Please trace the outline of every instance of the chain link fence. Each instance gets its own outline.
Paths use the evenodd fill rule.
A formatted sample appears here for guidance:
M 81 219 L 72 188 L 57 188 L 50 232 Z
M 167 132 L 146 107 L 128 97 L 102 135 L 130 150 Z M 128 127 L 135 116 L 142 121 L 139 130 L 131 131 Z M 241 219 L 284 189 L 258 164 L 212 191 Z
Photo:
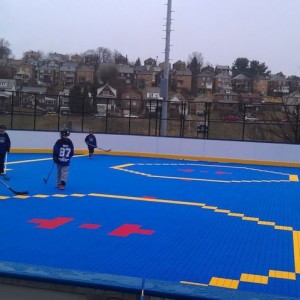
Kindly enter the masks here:
M 0 122 L 5 123 L 8 129 L 16 130 L 51 131 L 57 131 L 65 127 L 74 132 L 87 132 L 92 128 L 95 133 L 152 136 L 161 136 L 162 114 L 162 100 L 152 99 L 147 100 L 108 98 L 97 99 L 89 97 L 80 97 L 44 95 L 28 93 L 5 93 L 0 95 Z M 190 100 L 175 102 L 167 101 L 167 137 L 206 139 L 284 143 L 299 143 L 299 105 L 286 105 L 282 103 L 270 103 L 250 104 L 232 103 L 228 101 L 205 102 Z

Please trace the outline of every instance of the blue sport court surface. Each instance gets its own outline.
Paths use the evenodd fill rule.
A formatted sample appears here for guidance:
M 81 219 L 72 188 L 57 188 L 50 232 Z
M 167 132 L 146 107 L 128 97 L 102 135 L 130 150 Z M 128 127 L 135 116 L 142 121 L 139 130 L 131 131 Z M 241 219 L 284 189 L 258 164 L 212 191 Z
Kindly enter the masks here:
M 136 292 L 143 289 L 145 293 L 170 296 L 197 299 L 201 293 L 254 293 L 258 295 L 291 297 L 300 298 L 300 189 L 298 168 L 153 158 L 106 155 L 95 155 L 92 160 L 85 155 L 78 155 L 72 159 L 67 187 L 63 192 L 55 188 L 56 167 L 52 171 L 48 183 L 43 182 L 52 168 L 51 154 L 8 154 L 7 174 L 10 180 L 4 182 L 17 191 L 29 191 L 29 195 L 16 195 L 4 185 L 0 185 L 0 275 L 72 283 L 87 286 L 104 286 Z

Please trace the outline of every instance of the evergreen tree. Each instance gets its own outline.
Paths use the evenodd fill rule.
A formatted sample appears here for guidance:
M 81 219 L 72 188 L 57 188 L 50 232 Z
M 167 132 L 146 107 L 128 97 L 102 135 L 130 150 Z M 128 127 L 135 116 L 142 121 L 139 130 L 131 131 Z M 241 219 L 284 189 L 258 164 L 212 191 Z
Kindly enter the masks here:
M 82 113 L 84 102 L 83 104 L 84 99 L 82 91 L 82 89 L 79 85 L 75 85 L 70 91 L 69 101 L 70 109 L 72 114 L 78 114 Z
M 0 59 L 4 59 L 9 57 L 11 55 L 12 51 L 11 51 L 9 42 L 5 40 L 2 38 L 0 38 Z
M 141 63 L 140 58 L 138 58 L 135 63 L 134 66 L 141 66 Z

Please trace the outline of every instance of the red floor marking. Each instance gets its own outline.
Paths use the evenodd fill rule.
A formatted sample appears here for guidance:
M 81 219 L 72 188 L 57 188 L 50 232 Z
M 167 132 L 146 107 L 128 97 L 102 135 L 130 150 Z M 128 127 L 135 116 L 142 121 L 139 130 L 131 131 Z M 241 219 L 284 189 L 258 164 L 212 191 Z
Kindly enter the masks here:
M 109 233 L 109 235 L 124 237 L 128 237 L 131 234 L 135 234 L 152 235 L 154 232 L 154 230 L 148 230 L 140 229 L 141 225 L 129 224 L 125 224 L 123 225 Z
M 214 173 L 220 175 L 225 174 L 230 174 L 232 173 L 221 171 L 217 171 Z
M 152 196 L 144 196 L 141 198 L 150 199 L 156 199 L 156 197 Z
M 39 224 L 36 228 L 50 229 L 54 229 L 65 224 L 74 220 L 73 218 L 69 218 L 59 217 L 51 220 L 45 219 L 34 219 L 27 221 L 31 223 L 35 223 Z
M 79 226 L 80 228 L 89 229 L 96 229 L 100 228 L 101 225 L 97 224 L 93 224 L 85 223 L 87 224 L 82 224 Z
M 178 169 L 178 171 L 189 173 L 194 172 L 194 169 Z

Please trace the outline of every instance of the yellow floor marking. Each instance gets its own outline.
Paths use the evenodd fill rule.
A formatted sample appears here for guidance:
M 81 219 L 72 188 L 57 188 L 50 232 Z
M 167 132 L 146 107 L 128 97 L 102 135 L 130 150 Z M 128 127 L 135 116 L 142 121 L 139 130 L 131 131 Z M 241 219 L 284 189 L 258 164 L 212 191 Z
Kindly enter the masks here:
M 0 196 L 0 200 L 4 200 L 9 198 L 11 197 L 5 196 Z
M 260 225 L 275 226 L 275 222 L 261 221 L 256 222 Z
M 264 276 L 252 274 L 242 273 L 240 279 L 240 281 L 245 282 L 255 283 L 260 284 L 268 284 L 268 276 Z
M 286 279 L 292 280 L 296 280 L 296 273 L 283 271 L 273 270 L 269 270 L 269 277 L 275 278 Z
M 228 216 L 239 217 L 244 217 L 244 214 L 238 213 L 231 213 L 233 212 L 229 213 L 228 212 Z
M 33 197 L 40 198 L 46 198 L 51 197 L 49 195 L 37 194 L 38 195 L 34 195 Z
M 31 196 L 23 195 L 18 195 L 14 196 L 14 198 L 21 199 L 26 199 L 30 197 Z
M 283 226 L 275 225 L 274 228 L 278 230 L 280 230 L 293 231 L 293 227 L 287 226 Z
M 224 278 L 212 277 L 209 283 L 210 286 L 214 286 L 226 288 L 237 289 L 239 284 L 239 281 L 237 280 L 228 279 Z
M 120 199 L 124 199 L 138 201 L 156 202 L 159 203 L 168 203 L 180 205 L 199 206 L 200 206 L 202 207 L 206 205 L 204 203 L 190 202 L 178 201 L 172 200 L 156 199 L 152 199 L 141 197 L 122 196 L 117 195 L 103 194 L 94 193 L 90 193 L 89 196 L 98 197 L 111 198 Z
M 72 194 L 70 196 L 79 197 L 83 197 L 86 195 L 84 194 Z
M 257 222 L 258 220 L 259 222 L 259 218 L 253 217 L 243 217 L 242 220 L 253 221 Z
M 111 168 L 115 169 L 119 169 L 131 166 L 135 165 L 133 164 L 132 164 L 128 163 L 130 164 L 125 164 L 112 167 Z
M 295 272 L 298 274 L 300 274 L 300 231 L 293 231 L 293 240 L 294 252 L 295 268 Z
M 208 284 L 204 284 L 195 282 L 184 281 L 180 281 L 181 284 L 186 284 L 200 286 L 208 286 Z
M 222 209 L 215 209 L 215 212 L 222 213 L 226 213 L 226 214 L 230 213 L 230 210 Z
M 247 221 L 253 221 L 258 223 L 259 225 L 272 226 L 277 230 L 281 230 L 292 231 L 293 229 L 292 227 L 286 226 L 277 226 L 275 222 L 267 221 L 260 221 L 259 218 L 253 217 L 248 217 L 243 215 L 245 214 L 232 212 L 230 210 L 222 209 L 219 208 L 215 206 L 211 206 L 204 204 L 206 203 L 190 202 L 180 201 L 160 199 L 140 197 L 136 197 L 119 195 L 105 194 L 91 193 L 87 196 L 108 198 L 121 199 L 139 201 L 143 201 L 161 203 L 166 203 L 178 205 L 183 205 L 199 207 L 199 206 L 203 208 L 203 209 L 207 209 L 212 210 L 217 213 L 224 213 L 228 214 L 228 216 L 240 217 L 242 220 Z
M 64 194 L 54 194 L 51 196 L 58 197 L 62 197 L 60 198 L 68 197 L 68 195 Z
M 299 182 L 298 176 L 296 175 L 289 175 L 289 180 L 295 182 Z
M 215 210 L 219 207 L 211 206 L 206 206 L 206 205 L 201 208 L 206 209 Z

